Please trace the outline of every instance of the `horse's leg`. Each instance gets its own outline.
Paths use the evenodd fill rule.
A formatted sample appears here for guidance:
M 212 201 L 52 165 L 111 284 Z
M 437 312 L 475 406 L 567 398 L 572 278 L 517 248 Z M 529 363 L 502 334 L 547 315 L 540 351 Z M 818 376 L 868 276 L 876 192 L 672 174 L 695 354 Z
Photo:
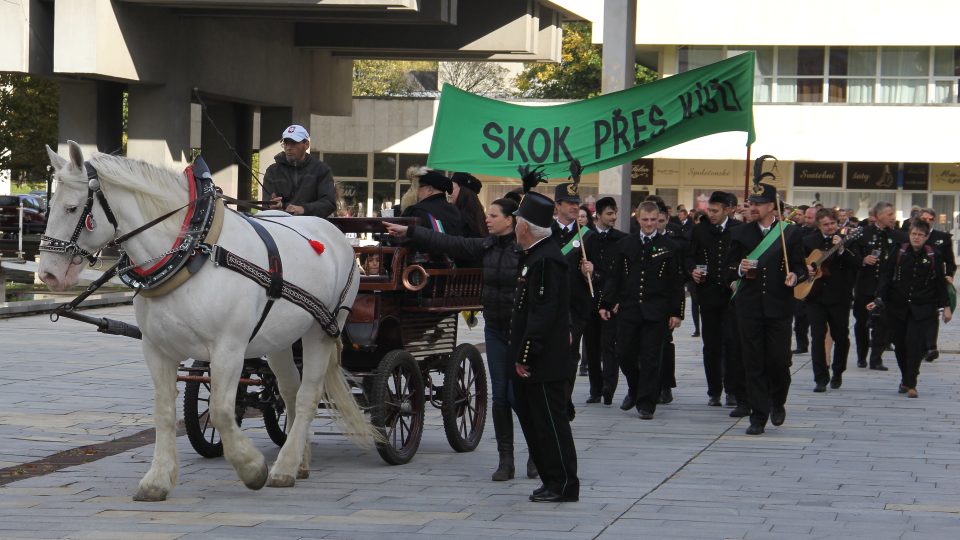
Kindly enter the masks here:
M 270 472 L 268 487 L 289 487 L 294 485 L 296 475 L 309 467 L 309 461 L 303 463 L 304 459 L 309 460 L 308 438 L 310 425 L 316 413 L 327 364 L 331 357 L 331 348 L 336 345 L 324 334 L 316 323 L 303 337 L 303 375 L 296 399 L 296 415 L 285 442 Z
M 212 351 L 210 364 L 211 382 L 210 411 L 213 424 L 220 433 L 226 459 L 230 462 L 245 485 L 251 489 L 261 489 L 266 482 L 268 469 L 263 455 L 242 432 L 236 423 L 235 415 L 238 385 L 243 365 L 243 348 L 223 346 Z
M 154 414 L 155 432 L 155 449 L 150 469 L 140 482 L 133 500 L 140 501 L 164 501 L 176 483 L 178 472 L 178 466 L 176 450 L 176 398 L 177 394 L 176 379 L 179 360 L 164 353 L 163 350 L 144 337 L 143 348 L 145 359 L 153 380 L 155 392 Z
M 296 418 L 296 398 L 298 389 L 300 385 L 300 374 L 296 367 L 291 347 L 269 354 L 267 360 L 271 370 L 275 376 L 280 394 L 284 402 L 287 416 L 286 430 L 288 433 Z M 309 439 L 304 448 L 304 454 L 297 473 L 297 479 L 309 478 L 310 450 Z

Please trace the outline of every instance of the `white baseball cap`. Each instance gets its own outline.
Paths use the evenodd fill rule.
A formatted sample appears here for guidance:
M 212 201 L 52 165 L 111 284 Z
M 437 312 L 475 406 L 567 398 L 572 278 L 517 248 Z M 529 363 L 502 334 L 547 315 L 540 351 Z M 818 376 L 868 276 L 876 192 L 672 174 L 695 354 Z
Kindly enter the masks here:
M 309 141 L 310 137 L 308 132 L 303 126 L 294 124 L 284 130 L 281 139 L 290 139 L 299 142 L 305 140 Z

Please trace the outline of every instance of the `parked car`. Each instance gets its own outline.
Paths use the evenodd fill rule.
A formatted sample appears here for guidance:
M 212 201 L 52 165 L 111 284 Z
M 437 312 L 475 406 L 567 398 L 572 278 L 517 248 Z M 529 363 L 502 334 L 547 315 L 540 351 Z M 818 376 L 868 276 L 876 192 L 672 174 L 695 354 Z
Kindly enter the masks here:
M 20 195 L 0 195 L 0 233 L 4 236 L 15 236 L 19 229 L 19 208 L 22 200 L 24 209 L 23 221 L 24 233 L 29 234 L 41 234 L 45 231 L 46 223 L 46 214 L 39 199 L 31 195 L 24 194 Z
M 46 190 L 33 190 L 28 193 L 33 196 L 40 202 L 42 210 L 46 213 L 47 207 L 47 203 L 48 199 Z

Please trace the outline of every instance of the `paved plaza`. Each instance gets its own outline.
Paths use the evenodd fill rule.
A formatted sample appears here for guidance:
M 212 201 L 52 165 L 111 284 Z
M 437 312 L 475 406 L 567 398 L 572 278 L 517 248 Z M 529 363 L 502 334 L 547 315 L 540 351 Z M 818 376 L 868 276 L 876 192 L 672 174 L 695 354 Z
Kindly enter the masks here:
M 179 437 L 180 481 L 166 503 L 136 503 L 131 498 L 152 457 L 152 444 L 140 445 L 93 462 L 31 476 L 29 463 L 76 448 L 135 435 L 151 427 L 152 386 L 136 340 L 95 333 L 93 327 L 65 319 L 54 325 L 44 315 L 0 320 L 0 468 L 30 477 L 0 484 L 0 538 L 168 539 L 463 538 L 517 537 L 562 539 L 677 538 L 851 538 L 956 539 L 960 532 L 960 323 L 946 324 L 940 338 L 941 359 L 922 365 L 918 400 L 896 394 L 899 378 L 892 352 L 884 358 L 891 372 L 848 369 L 842 389 L 814 395 L 809 355 L 795 356 L 786 423 L 757 438 L 745 436 L 748 419 L 730 419 L 727 408 L 708 407 L 698 339 L 691 338 L 689 321 L 676 331 L 678 386 L 674 403 L 659 407 L 653 421 L 640 421 L 635 411 L 584 404 L 587 379 L 580 376 L 575 393 L 578 412 L 574 425 L 582 486 L 580 503 L 538 504 L 526 500 L 539 481 L 522 478 L 496 484 L 488 480 L 497 460 L 492 425 L 488 423 L 483 442 L 474 453 L 454 453 L 444 438 L 439 411 L 429 407 L 422 446 L 411 464 L 387 466 L 374 451 L 356 449 L 323 417 L 314 422 L 312 476 L 290 489 L 247 490 L 224 460 L 199 458 L 184 436 Z M 279 451 L 266 435 L 259 418 L 244 419 L 243 428 L 272 462 Z M 94 309 L 90 313 L 133 321 L 131 307 Z M 461 334 L 461 341 L 483 342 L 479 328 Z M 526 461 L 525 447 L 518 445 L 518 464 Z

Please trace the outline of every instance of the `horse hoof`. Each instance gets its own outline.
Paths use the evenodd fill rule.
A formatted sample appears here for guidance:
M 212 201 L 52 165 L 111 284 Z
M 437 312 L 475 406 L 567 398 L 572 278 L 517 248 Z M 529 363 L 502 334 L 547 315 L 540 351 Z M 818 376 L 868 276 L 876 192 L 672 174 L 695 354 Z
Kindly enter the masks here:
M 244 481 L 245 486 L 253 490 L 258 490 L 264 487 L 268 479 L 268 469 L 266 463 L 264 462 L 261 468 L 253 478 Z
M 139 502 L 157 502 L 166 500 L 168 492 L 161 488 L 154 486 L 147 487 L 141 486 L 133 497 L 133 500 Z
M 268 487 L 282 488 L 289 487 L 293 487 L 295 484 L 295 478 L 290 475 L 271 475 L 267 483 Z
M 309 469 L 301 469 L 303 470 L 298 470 L 297 476 L 296 477 L 298 480 L 307 479 L 309 478 L 310 473 Z

